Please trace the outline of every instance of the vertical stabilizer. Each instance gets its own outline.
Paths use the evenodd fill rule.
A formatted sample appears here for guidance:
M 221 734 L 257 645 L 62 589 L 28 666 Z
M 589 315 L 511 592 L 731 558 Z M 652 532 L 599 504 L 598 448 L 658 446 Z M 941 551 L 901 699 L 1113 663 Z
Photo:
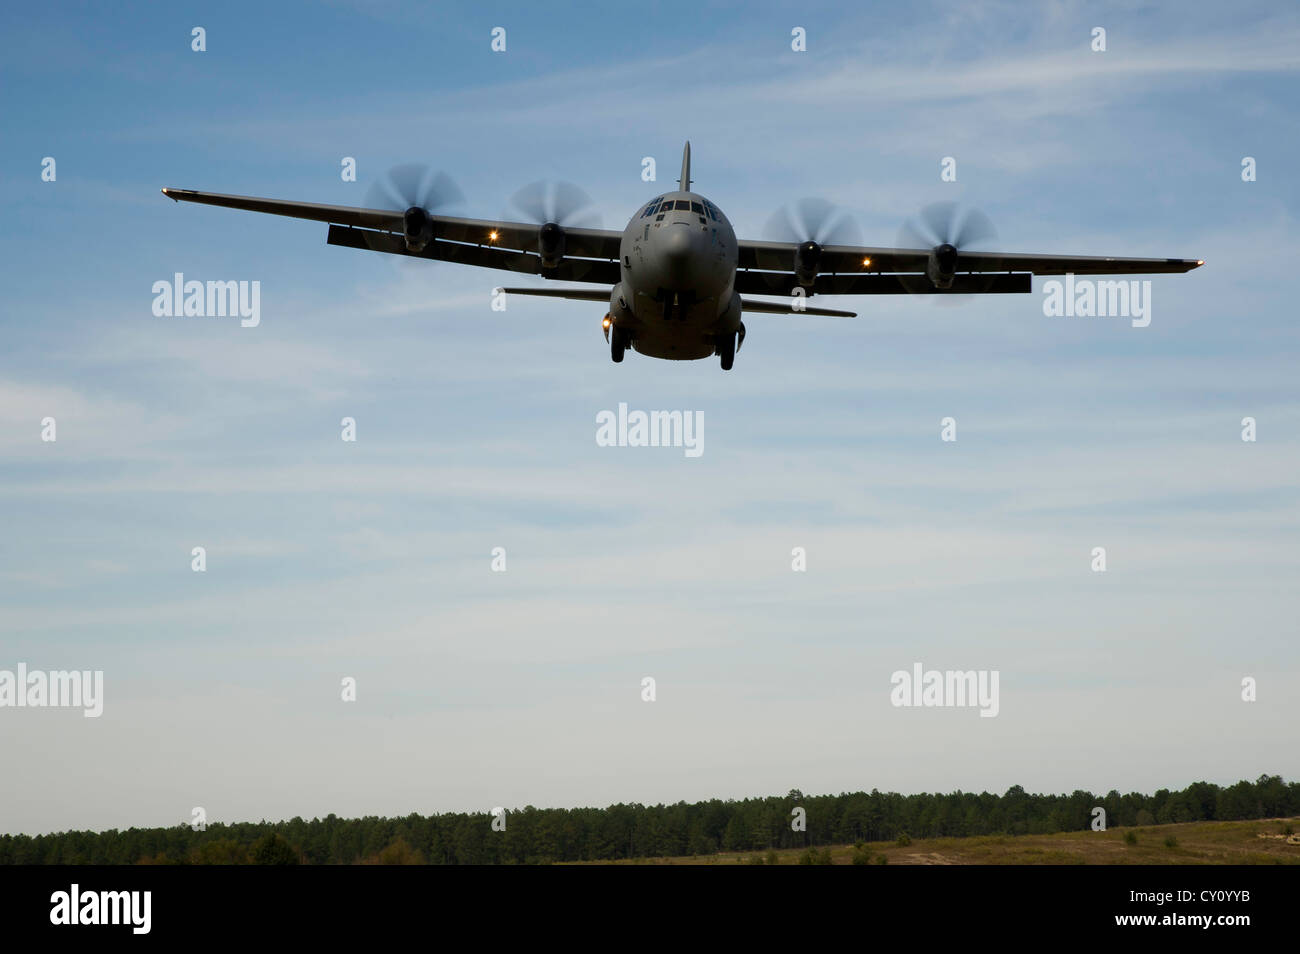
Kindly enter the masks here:
M 685 145 L 682 162 L 681 175 L 679 179 L 679 186 L 682 191 L 690 191 L 691 187 L 691 171 L 690 167 L 691 157 L 691 150 L 690 143 L 688 140 Z

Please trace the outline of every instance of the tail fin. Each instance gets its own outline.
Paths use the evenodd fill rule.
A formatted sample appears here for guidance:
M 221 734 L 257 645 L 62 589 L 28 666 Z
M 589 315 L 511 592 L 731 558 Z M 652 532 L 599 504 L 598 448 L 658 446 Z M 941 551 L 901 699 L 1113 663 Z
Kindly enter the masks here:
M 690 191 L 691 185 L 691 171 L 690 167 L 691 155 L 690 143 L 687 141 L 684 149 L 680 179 L 678 180 L 681 191 Z

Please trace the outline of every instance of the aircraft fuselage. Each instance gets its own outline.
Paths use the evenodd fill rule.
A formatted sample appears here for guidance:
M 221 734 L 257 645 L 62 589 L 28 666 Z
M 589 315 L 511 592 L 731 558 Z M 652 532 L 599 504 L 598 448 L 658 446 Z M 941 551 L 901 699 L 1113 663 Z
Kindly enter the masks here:
M 741 326 L 741 301 L 734 289 L 738 250 L 735 232 L 723 212 L 697 192 L 681 191 L 662 194 L 642 207 L 624 229 L 620 247 L 620 283 L 612 290 L 610 315 L 615 333 L 625 333 L 629 344 L 636 352 L 653 357 L 684 360 L 706 358 L 717 352 L 721 336 L 737 334 Z

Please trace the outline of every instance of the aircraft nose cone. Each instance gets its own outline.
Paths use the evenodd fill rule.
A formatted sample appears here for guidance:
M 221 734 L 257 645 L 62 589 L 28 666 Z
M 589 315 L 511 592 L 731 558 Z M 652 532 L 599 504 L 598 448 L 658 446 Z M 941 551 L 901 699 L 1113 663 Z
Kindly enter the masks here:
M 683 290 L 693 282 L 697 265 L 695 258 L 695 241 L 690 227 L 686 225 L 674 224 L 661 231 L 655 244 L 655 253 L 659 263 L 660 279 L 665 286 Z
M 668 228 L 662 236 L 659 243 L 660 251 L 666 262 L 672 265 L 679 265 L 687 261 L 692 251 L 692 237 L 689 227 L 676 225 Z

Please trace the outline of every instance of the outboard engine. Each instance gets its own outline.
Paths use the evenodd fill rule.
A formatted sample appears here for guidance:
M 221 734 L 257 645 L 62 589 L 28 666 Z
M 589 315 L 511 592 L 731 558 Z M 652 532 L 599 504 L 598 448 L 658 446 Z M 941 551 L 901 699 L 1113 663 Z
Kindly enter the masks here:
M 932 284 L 937 288 L 947 289 L 952 286 L 956 271 L 959 255 L 958 250 L 953 244 L 944 243 L 934 247 L 931 251 L 927 265 L 927 275 Z

